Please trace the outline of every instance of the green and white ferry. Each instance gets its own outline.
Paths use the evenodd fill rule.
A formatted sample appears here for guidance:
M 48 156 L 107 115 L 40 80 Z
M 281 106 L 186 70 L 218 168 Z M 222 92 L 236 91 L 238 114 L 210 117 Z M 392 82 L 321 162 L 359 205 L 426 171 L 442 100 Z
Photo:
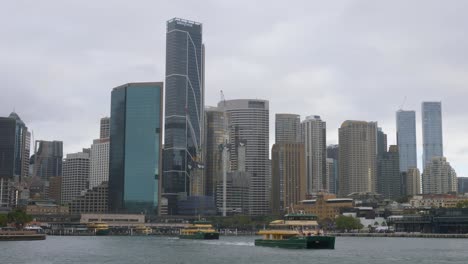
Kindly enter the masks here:
M 300 214 L 294 213 L 285 215 L 284 220 L 275 220 L 269 224 L 270 229 L 261 230 L 256 234 L 264 236 L 262 237 L 264 238 L 255 240 L 255 246 L 262 246 L 295 249 L 335 249 L 335 237 L 324 235 L 322 231 L 318 229 L 317 216 L 312 214 Z

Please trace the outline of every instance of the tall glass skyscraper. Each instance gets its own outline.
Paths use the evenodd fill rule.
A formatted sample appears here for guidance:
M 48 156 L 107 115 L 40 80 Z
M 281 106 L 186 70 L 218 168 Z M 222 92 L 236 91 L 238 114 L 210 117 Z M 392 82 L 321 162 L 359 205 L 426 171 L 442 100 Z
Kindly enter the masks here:
M 400 168 L 400 172 L 407 172 L 411 168 L 417 168 L 417 163 L 416 128 L 416 124 L 415 111 L 408 111 L 400 110 L 396 112 L 397 143 L 398 148 Z
M 441 106 L 441 102 L 422 102 L 422 121 L 423 143 L 423 167 L 425 168 L 428 163 L 430 163 L 433 157 L 443 157 L 443 146 L 442 125 Z
M 167 21 L 166 46 L 166 72 L 165 117 L 164 159 L 162 189 L 164 197 L 168 199 L 168 214 L 177 214 L 177 197 L 190 196 L 190 180 L 195 174 L 199 175 L 203 163 L 202 154 L 204 118 L 204 47 L 202 41 L 202 23 L 175 18 Z
M 148 213 L 154 213 L 158 203 L 158 186 L 160 174 L 162 138 L 161 130 L 162 124 L 162 102 L 163 82 L 150 82 L 148 83 L 130 83 L 114 88 L 112 92 L 111 104 L 109 171 L 109 203 L 111 212 Z

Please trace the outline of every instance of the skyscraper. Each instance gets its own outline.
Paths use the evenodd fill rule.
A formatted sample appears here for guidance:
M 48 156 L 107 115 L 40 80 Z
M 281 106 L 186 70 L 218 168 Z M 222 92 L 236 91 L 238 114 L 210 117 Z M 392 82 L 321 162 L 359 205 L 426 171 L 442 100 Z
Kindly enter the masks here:
M 321 120 L 320 116 L 309 116 L 301 123 L 303 140 L 305 147 L 306 168 L 307 178 L 307 190 L 308 194 L 316 193 L 323 190 L 328 191 L 326 169 L 326 122 Z
M 295 114 L 281 114 L 275 114 L 275 144 L 284 143 L 295 143 L 301 141 L 300 134 L 301 136 L 300 127 L 300 116 Z
M 89 155 L 89 149 L 85 150 L 85 148 L 82 152 L 67 154 L 66 158 L 63 163 L 63 172 L 61 190 L 61 202 L 66 204 L 69 203 L 82 194 L 82 192 L 87 190 L 89 186 L 89 170 L 90 166 Z
M 221 109 L 216 107 L 211 107 L 206 109 L 206 130 L 205 128 L 206 136 L 206 161 L 205 166 L 206 190 L 205 194 L 208 196 L 212 196 L 216 199 L 216 187 L 222 180 L 223 172 L 222 149 L 222 145 L 229 142 L 228 119 L 228 114 Z M 229 171 L 228 167 L 226 171 Z
M 415 111 L 408 111 L 400 110 L 396 112 L 397 143 L 398 147 L 400 168 L 400 172 L 407 172 L 411 168 L 417 168 L 416 126 Z
M 158 203 L 158 186 L 161 168 L 162 126 L 162 104 L 163 82 L 149 82 L 147 83 L 130 83 L 112 89 L 111 106 L 110 139 L 109 168 L 109 205 L 112 212 L 154 213 Z
M 420 172 L 418 168 L 410 168 L 406 174 L 406 193 L 404 194 L 408 195 L 413 196 L 421 193 L 421 177 Z
M 240 160 L 245 160 L 245 167 L 245 171 L 250 174 L 251 178 L 249 205 L 250 215 L 266 215 L 269 211 L 269 203 L 270 197 L 269 186 L 271 178 L 268 172 L 270 171 L 269 150 L 269 103 L 265 100 L 256 100 L 240 99 L 238 100 L 228 100 L 220 102 L 217 107 L 223 107 L 229 116 L 230 143 L 231 147 L 230 152 L 230 156 L 231 170 L 235 171 L 240 170 L 244 165 L 237 162 Z M 245 147 L 245 158 L 246 159 L 237 157 L 244 154 L 239 150 Z
M 399 158 L 398 147 L 395 145 L 391 145 L 388 152 L 387 151 L 378 157 L 378 177 L 377 181 L 378 193 L 384 195 L 382 196 L 388 199 L 396 199 L 402 196 L 402 184 L 399 167 Z
M 304 150 L 304 144 L 300 143 L 280 143 L 278 144 L 274 144 L 272 150 L 272 186 L 271 190 L 272 194 L 271 203 L 272 213 L 277 214 L 283 213 L 291 204 L 295 205 L 306 198 L 306 176 Z
M 100 139 L 109 138 L 110 136 L 110 118 L 108 117 L 102 117 L 100 121 Z
M 164 161 L 162 187 L 163 196 L 168 199 L 168 214 L 177 214 L 177 199 L 185 196 L 190 195 L 190 180 L 192 175 L 197 173 L 198 177 L 203 177 L 202 165 L 203 161 L 202 146 L 204 142 L 203 136 L 204 112 L 204 48 L 202 40 L 202 23 L 176 18 L 167 21 L 166 46 L 166 79 L 165 112 Z
M 426 168 L 426 165 L 431 162 L 433 157 L 443 157 L 443 146 L 442 123 L 441 106 L 441 102 L 422 102 L 422 121 L 423 143 L 423 167 Z
M 458 192 L 458 183 L 457 176 L 455 171 L 445 157 L 433 157 L 431 162 L 427 163 L 422 176 L 423 190 L 423 194 L 442 194 L 450 192 Z
M 91 189 L 99 185 L 103 182 L 109 180 L 109 152 L 110 142 L 108 137 L 103 139 L 98 139 L 94 140 L 91 146 L 90 165 L 89 188 Z
M 62 176 L 62 169 L 63 147 L 63 141 L 49 141 L 39 140 L 35 142 L 34 163 L 33 176 L 38 177 L 45 181 L 47 181 L 50 177 L 55 176 Z
M 355 192 L 376 192 L 377 168 L 377 122 L 353 121 L 348 120 L 344 122 L 339 129 L 339 195 L 343 197 Z
M 335 194 L 339 193 L 338 192 L 339 186 L 339 147 L 339 144 L 329 145 L 327 147 L 327 159 L 332 159 L 333 161 L 334 173 L 334 186 L 331 185 L 329 187 L 329 192 Z M 329 176 L 332 175 L 329 171 Z M 330 184 L 331 184 L 332 181 L 330 179 Z M 328 160 L 327 163 L 329 163 Z
M 331 158 L 327 158 L 326 160 L 327 164 L 327 184 L 329 187 L 329 193 L 336 194 L 337 192 L 337 171 L 338 173 L 337 164 L 337 160 Z

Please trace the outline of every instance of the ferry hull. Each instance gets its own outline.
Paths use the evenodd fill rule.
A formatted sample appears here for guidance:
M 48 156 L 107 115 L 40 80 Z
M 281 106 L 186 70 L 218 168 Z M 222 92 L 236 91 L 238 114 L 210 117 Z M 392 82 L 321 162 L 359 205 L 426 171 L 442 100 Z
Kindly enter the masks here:
M 274 247 L 292 249 L 335 249 L 335 237 L 327 236 L 312 236 L 310 237 L 295 237 L 287 239 L 277 240 L 273 240 L 259 239 L 255 240 L 255 245 L 258 246 Z
M 179 235 L 179 238 L 182 239 L 204 239 L 206 240 L 219 239 L 219 233 L 217 232 L 199 232 L 197 233 L 196 233 L 188 235 Z
M 109 229 L 104 229 L 106 230 L 96 230 L 95 234 L 97 235 L 95 236 L 104 236 L 109 235 L 110 231 Z

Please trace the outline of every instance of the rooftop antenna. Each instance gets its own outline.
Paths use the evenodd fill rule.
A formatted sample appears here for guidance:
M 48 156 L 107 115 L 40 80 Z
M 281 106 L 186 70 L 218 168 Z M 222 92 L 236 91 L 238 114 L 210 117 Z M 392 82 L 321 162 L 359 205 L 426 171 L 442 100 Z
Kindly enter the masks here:
M 405 103 L 407 98 L 406 95 L 405 95 L 402 103 L 399 108 L 401 110 L 403 110 L 403 107 Z

